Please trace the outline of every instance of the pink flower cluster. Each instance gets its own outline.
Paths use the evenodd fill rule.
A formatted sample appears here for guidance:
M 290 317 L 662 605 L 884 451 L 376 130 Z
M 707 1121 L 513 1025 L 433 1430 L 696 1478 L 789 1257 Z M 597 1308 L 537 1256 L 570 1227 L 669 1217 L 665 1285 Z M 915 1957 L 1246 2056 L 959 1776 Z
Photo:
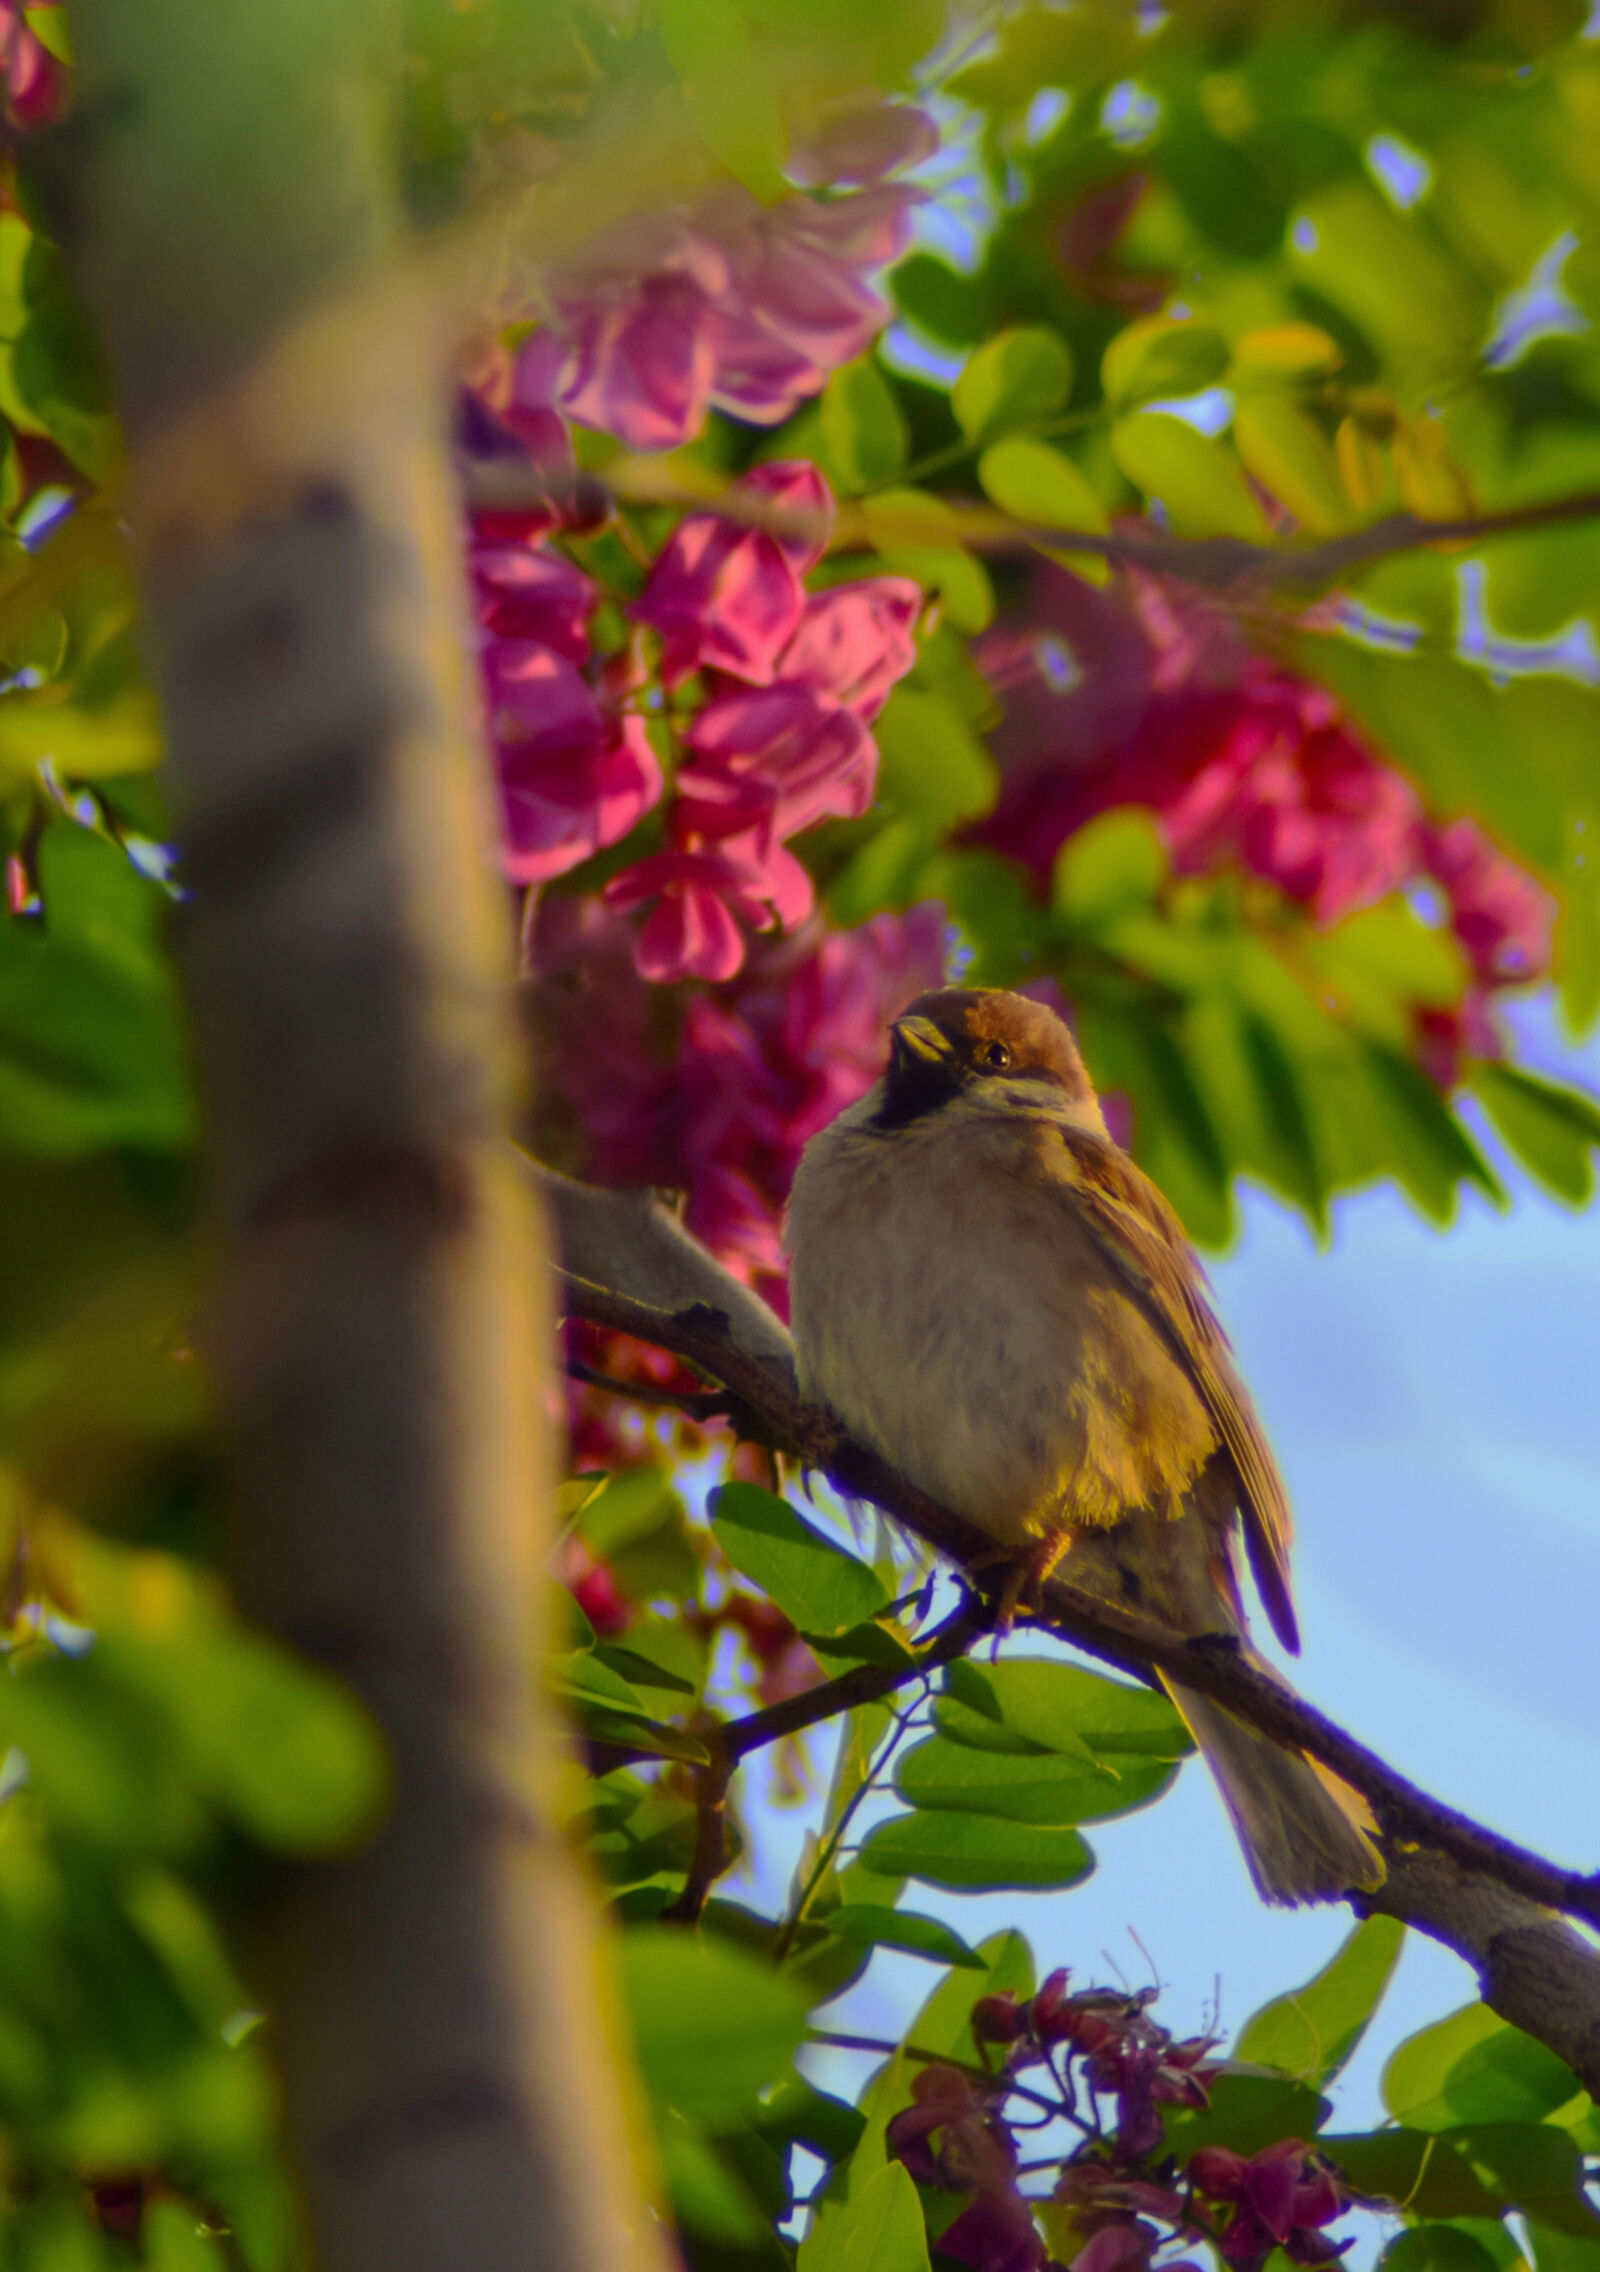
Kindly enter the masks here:
M 29 24 L 19 0 L 0 0 L 0 71 L 4 78 L 5 115 L 13 125 L 24 131 L 55 123 L 64 114 L 69 73 Z
M 923 594 L 911 579 L 882 575 L 808 594 L 802 579 L 823 555 L 835 504 L 817 468 L 805 460 L 762 465 L 732 485 L 717 511 L 688 514 L 667 540 L 630 612 L 640 631 L 618 652 L 596 657 L 591 622 L 603 595 L 594 580 L 545 540 L 597 511 L 571 461 L 564 432 L 523 413 L 519 429 L 467 397 L 461 445 L 482 464 L 512 459 L 534 483 L 533 502 L 476 507 L 468 541 L 488 720 L 498 763 L 506 873 L 518 884 L 545 883 L 619 841 L 664 798 L 665 780 L 645 712 L 682 740 L 661 845 L 610 880 L 606 900 L 619 913 L 650 907 L 635 940 L 639 970 L 655 982 L 731 979 L 746 959 L 745 929 L 794 928 L 812 908 L 811 880 L 787 842 L 825 816 L 859 816 L 871 798 L 878 758 L 869 724 L 915 657 L 914 629 Z M 655 633 L 661 646 L 656 690 L 639 633 Z M 662 695 L 681 697 L 670 718 Z
M 932 904 L 837 934 L 810 924 L 799 936 L 759 948 L 735 984 L 673 1002 L 639 977 L 628 926 L 592 898 L 553 897 L 540 907 L 532 938 L 533 1002 L 540 1035 L 540 1085 L 548 1113 L 566 1115 L 566 1131 L 553 1124 L 544 1157 L 568 1156 L 594 1182 L 681 1190 L 687 1225 L 742 1277 L 782 1305 L 781 1213 L 802 1145 L 879 1076 L 888 1023 L 916 993 L 943 981 L 945 945 L 944 913 Z
M 1532 982 L 1550 963 L 1553 906 L 1546 892 L 1467 819 L 1436 826 L 1408 782 L 1369 749 L 1329 692 L 1246 650 L 1240 636 L 1195 597 L 1135 576 L 1122 592 L 1098 593 L 1056 567 L 1037 578 L 1025 622 L 1000 626 L 977 645 L 978 658 L 1005 703 L 1006 717 L 994 740 L 1005 784 L 995 811 L 973 834 L 1046 877 L 1059 846 L 1083 822 L 1114 804 L 1143 803 L 1159 816 L 1176 872 L 1194 875 L 1233 865 L 1273 883 L 1324 925 L 1394 893 L 1422 887 L 1441 898 L 1472 975 L 1470 995 L 1455 1022 L 1458 1039 L 1479 1047 L 1489 1030 L 1483 1004 L 1491 989 Z
M 712 405 L 760 426 L 780 423 L 836 369 L 866 351 L 889 313 L 872 279 L 904 250 L 917 190 L 882 177 L 929 154 L 937 136 L 926 115 L 910 108 L 870 105 L 841 114 L 793 164 L 797 180 L 866 186 L 825 201 L 800 193 L 766 207 L 738 184 L 723 183 L 695 203 L 629 218 L 549 279 L 550 319 L 525 345 L 518 365 L 518 398 L 552 401 L 579 423 L 613 434 L 634 450 L 663 450 L 690 440 Z
M 921 2186 L 964 2195 L 966 2204 L 939 2230 L 938 2251 L 980 2272 L 1043 2272 L 1048 2252 L 1033 2215 L 1038 2202 L 1022 2193 L 1011 2094 L 1028 2069 L 1028 2127 L 1041 2128 L 1035 2107 L 1071 2120 L 1083 2142 L 1061 2160 L 1053 2190 L 1053 2237 L 1073 2236 L 1069 2272 L 1150 2272 L 1159 2253 L 1164 2272 L 1200 2272 L 1190 2258 L 1174 2262 L 1164 2252 L 1174 2243 L 1208 2242 L 1236 2272 L 1260 2272 L 1275 2247 L 1303 2265 L 1334 2265 L 1343 2249 L 1325 2229 L 1347 2207 L 1347 2195 L 1333 2167 L 1299 2140 L 1275 2144 L 1250 2158 L 1215 2145 L 1195 2151 L 1186 2173 L 1178 2175 L 1160 2107 L 1204 2109 L 1218 2066 L 1211 2037 L 1177 2041 L 1148 2015 L 1153 1992 L 1133 1996 L 1094 1988 L 1069 1994 L 1067 1973 L 1058 1970 L 1026 2001 L 1004 1992 L 978 1999 L 970 2023 L 979 2043 L 1003 2048 L 1003 2062 L 987 2076 L 934 2062 L 912 2078 L 912 2103 L 889 2120 L 885 2143 Z M 1115 2122 L 1107 2122 L 1100 2102 L 1114 2100 Z
M 474 516 L 468 563 L 481 631 L 481 668 L 502 804 L 504 868 L 512 881 L 530 885 L 558 876 L 626 835 L 662 796 L 663 777 L 642 717 L 624 705 L 633 689 L 628 671 L 608 663 L 592 674 L 589 620 L 599 598 L 596 585 L 563 555 L 546 549 L 522 525 L 528 516 L 490 512 Z
M 698 672 L 707 697 L 686 725 L 663 849 L 632 865 L 606 886 L 607 903 L 619 912 L 654 903 L 637 937 L 636 956 L 642 974 L 662 984 L 689 977 L 723 982 L 739 972 L 747 951 L 740 926 L 793 928 L 811 910 L 812 883 L 786 842 L 827 815 L 852 818 L 865 810 L 872 793 L 878 755 L 868 725 L 915 656 L 913 629 L 923 596 L 915 582 L 885 575 L 807 595 L 800 578 L 821 558 L 834 501 L 815 466 L 799 461 L 763 465 L 734 485 L 723 512 L 688 515 L 669 539 L 631 613 L 661 636 L 660 682 L 670 693 Z

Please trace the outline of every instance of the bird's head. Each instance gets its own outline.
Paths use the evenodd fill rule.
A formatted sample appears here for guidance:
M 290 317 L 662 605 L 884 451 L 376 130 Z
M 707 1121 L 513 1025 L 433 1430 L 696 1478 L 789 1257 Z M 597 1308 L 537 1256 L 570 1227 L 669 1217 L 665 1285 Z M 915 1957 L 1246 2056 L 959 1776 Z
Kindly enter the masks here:
M 919 996 L 893 1025 L 880 1125 L 893 1126 L 917 1120 L 961 1099 L 980 1109 L 1052 1111 L 1101 1136 L 1106 1131 L 1095 1093 L 1070 1029 L 1044 1005 L 1006 990 L 947 987 Z

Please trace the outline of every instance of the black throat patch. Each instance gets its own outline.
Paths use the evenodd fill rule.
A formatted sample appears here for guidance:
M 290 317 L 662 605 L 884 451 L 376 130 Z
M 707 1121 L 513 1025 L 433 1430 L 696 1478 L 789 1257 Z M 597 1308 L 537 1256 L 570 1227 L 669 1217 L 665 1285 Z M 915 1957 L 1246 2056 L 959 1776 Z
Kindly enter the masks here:
M 912 1052 L 895 1048 L 885 1075 L 885 1099 L 882 1107 L 870 1124 L 881 1130 L 895 1130 L 925 1118 L 951 1101 L 961 1091 L 961 1079 L 954 1067 L 935 1064 Z

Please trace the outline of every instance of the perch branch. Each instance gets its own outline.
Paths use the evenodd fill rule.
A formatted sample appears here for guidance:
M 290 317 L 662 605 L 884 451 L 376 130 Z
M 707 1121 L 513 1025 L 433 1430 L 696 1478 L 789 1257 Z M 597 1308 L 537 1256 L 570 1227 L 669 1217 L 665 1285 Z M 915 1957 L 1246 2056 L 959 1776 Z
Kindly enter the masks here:
M 1600 1876 L 1554 1864 L 1431 1797 L 1277 1679 L 1212 1641 L 1188 1641 L 1057 1580 L 1043 1588 L 1038 1622 L 1091 1655 L 1139 1678 L 1165 1672 L 1283 1743 L 1324 1761 L 1369 1800 L 1386 1837 L 1392 1874 L 1382 1903 L 1478 1965 L 1486 1999 L 1570 2059 L 1582 2055 L 1585 2082 L 1600 2082 L 1600 2026 L 1588 2033 L 1568 2015 L 1600 2011 L 1600 1955 L 1550 1911 L 1600 1925 Z M 870 1500 L 964 1568 L 993 1548 L 987 1535 L 933 1501 L 798 1395 L 791 1344 L 774 1317 L 654 1203 L 636 1194 L 616 1199 L 554 1178 L 530 1162 L 527 1170 L 549 1197 L 563 1255 L 557 1295 L 565 1311 L 667 1348 L 728 1387 L 761 1418 L 773 1443 L 822 1472 L 845 1494 Z M 747 1340 L 743 1323 L 752 1305 L 760 1311 L 758 1332 Z M 582 1191 L 582 1204 L 568 1211 L 567 1191 Z

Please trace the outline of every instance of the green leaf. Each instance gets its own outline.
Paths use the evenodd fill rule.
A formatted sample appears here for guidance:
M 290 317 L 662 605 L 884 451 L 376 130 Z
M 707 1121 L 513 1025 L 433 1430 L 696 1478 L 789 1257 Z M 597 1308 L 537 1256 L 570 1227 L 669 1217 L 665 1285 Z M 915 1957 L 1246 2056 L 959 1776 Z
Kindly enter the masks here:
M 1504 2204 L 1556 2230 L 1600 2243 L 1600 2220 L 1584 2194 L 1584 2157 L 1572 2134 L 1546 2121 L 1492 2121 L 1462 2125 L 1443 2134 L 1489 2191 Z
M 905 574 L 939 596 L 947 619 L 957 630 L 971 634 L 986 629 L 994 614 L 994 593 L 983 563 L 961 545 L 959 520 L 950 506 L 925 491 L 907 487 L 877 491 L 859 507 L 862 532 L 890 570 Z
M 550 1669 L 550 1686 L 557 1692 L 579 1701 L 649 1717 L 648 1711 L 643 1699 L 619 1670 L 606 1664 L 594 1651 L 578 1650 L 557 1658 Z
M 914 821 L 941 830 L 957 820 L 982 816 L 992 808 L 998 791 L 998 770 L 993 756 L 943 698 L 913 687 L 897 687 L 873 726 L 880 753 L 877 795 L 881 802 Z
M 1056 331 L 1042 326 L 1022 326 L 1001 330 L 974 352 L 952 387 L 951 404 L 962 431 L 970 443 L 984 443 L 1046 419 L 1065 401 L 1072 385 L 1072 350 Z
M 1516 1067 L 1492 1061 L 1477 1061 L 1468 1071 L 1468 1085 L 1483 1105 L 1498 1133 L 1528 1168 L 1548 1188 L 1575 1206 L 1587 1206 L 1595 1191 L 1594 1150 L 1600 1143 L 1600 1105 L 1582 1092 L 1539 1077 Z
M 1305 529 L 1316 534 L 1333 534 L 1349 526 L 1354 515 L 1342 484 L 1329 440 L 1315 420 L 1295 402 L 1280 394 L 1258 393 L 1239 403 L 1232 426 L 1235 447 L 1246 470 L 1289 509 Z
M 1070 835 L 1055 858 L 1052 876 L 1052 902 L 1058 914 L 1092 936 L 1133 908 L 1148 907 L 1167 880 L 1170 862 L 1152 814 L 1140 807 L 1122 807 L 1100 814 Z
M 1158 398 L 1183 398 L 1202 390 L 1223 375 L 1231 355 L 1223 334 L 1204 323 L 1158 315 L 1130 323 L 1114 336 L 1102 357 L 1101 376 L 1106 399 L 1117 411 Z
M 1404 1925 L 1386 1916 L 1374 1916 L 1357 1925 L 1325 1968 L 1301 1989 L 1267 2004 L 1247 2022 L 1233 2046 L 1235 2057 L 1247 2063 L 1275 2068 L 1299 2079 L 1323 2083 L 1339 2072 L 1360 2040 L 1389 1984 L 1404 1941 Z
M 1342 352 L 1328 332 L 1319 326 L 1299 321 L 1291 321 L 1261 328 L 1234 342 L 1230 375 L 1244 382 L 1321 377 L 1337 369 L 1343 361 Z
M 1378 2261 L 1382 2272 L 1498 2272 L 1494 2259 L 1479 2240 L 1448 2223 L 1427 2223 L 1406 2229 L 1387 2245 Z
M 716 1488 L 710 1499 L 713 1534 L 731 1563 L 783 1611 L 803 1634 L 838 1635 L 870 1619 L 888 1604 L 888 1591 L 872 1569 L 799 1516 L 787 1502 L 752 1484 L 734 1483 Z
M 1404 2042 L 1391 2057 L 1380 2080 L 1383 2100 L 1390 2115 L 1414 2128 L 1443 2132 L 1461 2123 L 1538 2119 L 1573 2099 L 1580 2087 L 1571 2069 L 1543 2044 L 1502 2020 L 1481 2003 L 1472 2003 Z
M 893 2160 L 875 2173 L 835 2216 L 817 2222 L 798 2252 L 799 2272 L 927 2272 L 929 2256 L 923 2212 L 915 2184 L 903 2164 Z
M 1175 533 L 1181 536 L 1229 536 L 1264 543 L 1270 535 L 1269 524 L 1238 463 L 1221 442 L 1203 435 L 1182 420 L 1164 412 L 1141 411 L 1117 420 L 1111 432 L 1111 451 L 1122 473 L 1150 500 L 1159 500 L 1167 510 Z
M 865 2123 L 859 2109 L 796 2076 L 784 2080 L 762 2099 L 758 2121 L 763 2133 L 802 2142 L 826 2160 L 836 2162 L 847 2159 L 861 2139 Z
M 666 1926 L 647 1926 L 624 1933 L 616 1949 L 620 1983 L 645 2085 L 652 2099 L 706 2123 L 732 2121 L 751 2112 L 763 2087 L 780 2081 L 804 2035 L 806 2014 L 802 1997 L 784 1975 L 727 1943 Z
M 1078 1884 L 1093 1868 L 1093 1853 L 1074 1829 L 1002 1821 L 992 1816 L 941 1811 L 895 1816 L 876 1826 L 863 1843 L 860 1857 L 875 1873 L 912 1878 L 950 1890 L 1045 1890 Z
M 708 2140 L 676 2108 L 665 2107 L 657 2114 L 656 2141 L 668 2197 L 676 2221 L 686 2230 L 703 2239 L 731 2248 L 750 2247 L 767 2237 L 769 2228 L 760 2208 Z
M 586 1497 L 578 1510 L 577 1533 L 596 1558 L 608 1561 L 616 1554 L 668 1522 L 677 1504 L 670 1470 L 661 1464 L 646 1462 L 603 1479 L 602 1488 Z
M 214 2237 L 202 2228 L 197 2212 L 176 2200 L 156 2200 L 147 2205 L 140 2220 L 140 2254 L 148 2272 L 221 2272 L 225 2259 Z
M 699 1693 L 698 1683 L 639 1653 L 635 1648 L 610 1643 L 597 1646 L 594 1652 L 595 1661 L 631 1685 L 649 1687 L 691 1697 Z
M 1163 2111 L 1168 2143 L 1182 2164 L 1202 2146 L 1224 2145 L 1247 2158 L 1285 2138 L 1313 2139 L 1326 2117 L 1330 2102 L 1307 2085 L 1277 2076 L 1238 2071 L 1230 2068 L 1209 2080 L 1209 2105 L 1201 2109 L 1180 2108 Z
M 138 875 L 120 849 L 90 829 L 56 821 L 46 829 L 39 847 L 45 918 L 0 921 L 0 1143 L 61 1158 L 117 1143 L 157 1150 L 179 1150 L 192 1133 L 192 1110 L 174 974 L 159 950 L 158 927 L 168 904 L 159 887 Z
M 1600 2272 L 1600 2249 L 1594 2242 L 1580 2239 L 1529 2219 L 1527 2229 L 1537 2272 Z
M 1024 1756 L 984 1751 L 936 1734 L 902 1755 L 894 1778 L 898 1795 L 917 1808 L 950 1810 L 1033 1824 L 1074 1824 L 1109 1819 L 1146 1805 L 1169 1787 L 1175 1773 L 1173 1762 L 1125 1756 L 1117 1767 L 1047 1754 Z
M 668 57 L 683 89 L 697 133 L 717 158 L 763 202 L 775 202 L 788 190 L 783 171 L 785 139 L 776 91 L 769 71 L 734 0 L 659 0 L 657 19 Z
M 985 1960 L 943 1922 L 923 1914 L 865 1903 L 845 1903 L 819 1920 L 830 1931 L 866 1945 L 884 1946 L 916 1954 L 947 1965 L 985 1969 Z
M 905 468 L 909 431 L 896 394 L 874 358 L 870 354 L 836 370 L 818 406 L 829 470 L 841 495 L 854 495 L 893 482 Z
M 943 1684 L 947 1693 L 1033 1743 L 1081 1757 L 1085 1744 L 1099 1757 L 1130 1753 L 1169 1761 L 1187 1756 L 1194 1744 L 1174 1706 L 1159 1691 L 1112 1680 L 1055 1658 L 1006 1657 L 981 1668 L 965 1659 L 947 1668 Z
M 1398 2126 L 1359 2135 L 1322 2134 L 1317 2144 L 1338 2166 L 1357 2192 L 1389 2200 L 1410 2213 L 1432 2218 L 1497 2216 L 1500 2205 L 1450 2143 L 1434 2134 Z
M 1025 526 L 1105 534 L 1110 526 L 1104 504 L 1075 463 L 1051 443 L 1015 434 L 984 450 L 978 466 L 979 481 L 992 502 Z M 1051 558 L 1059 559 L 1092 582 L 1105 582 L 1110 575 L 1109 563 L 1099 554 L 1075 553 L 1070 546 L 1049 549 Z

